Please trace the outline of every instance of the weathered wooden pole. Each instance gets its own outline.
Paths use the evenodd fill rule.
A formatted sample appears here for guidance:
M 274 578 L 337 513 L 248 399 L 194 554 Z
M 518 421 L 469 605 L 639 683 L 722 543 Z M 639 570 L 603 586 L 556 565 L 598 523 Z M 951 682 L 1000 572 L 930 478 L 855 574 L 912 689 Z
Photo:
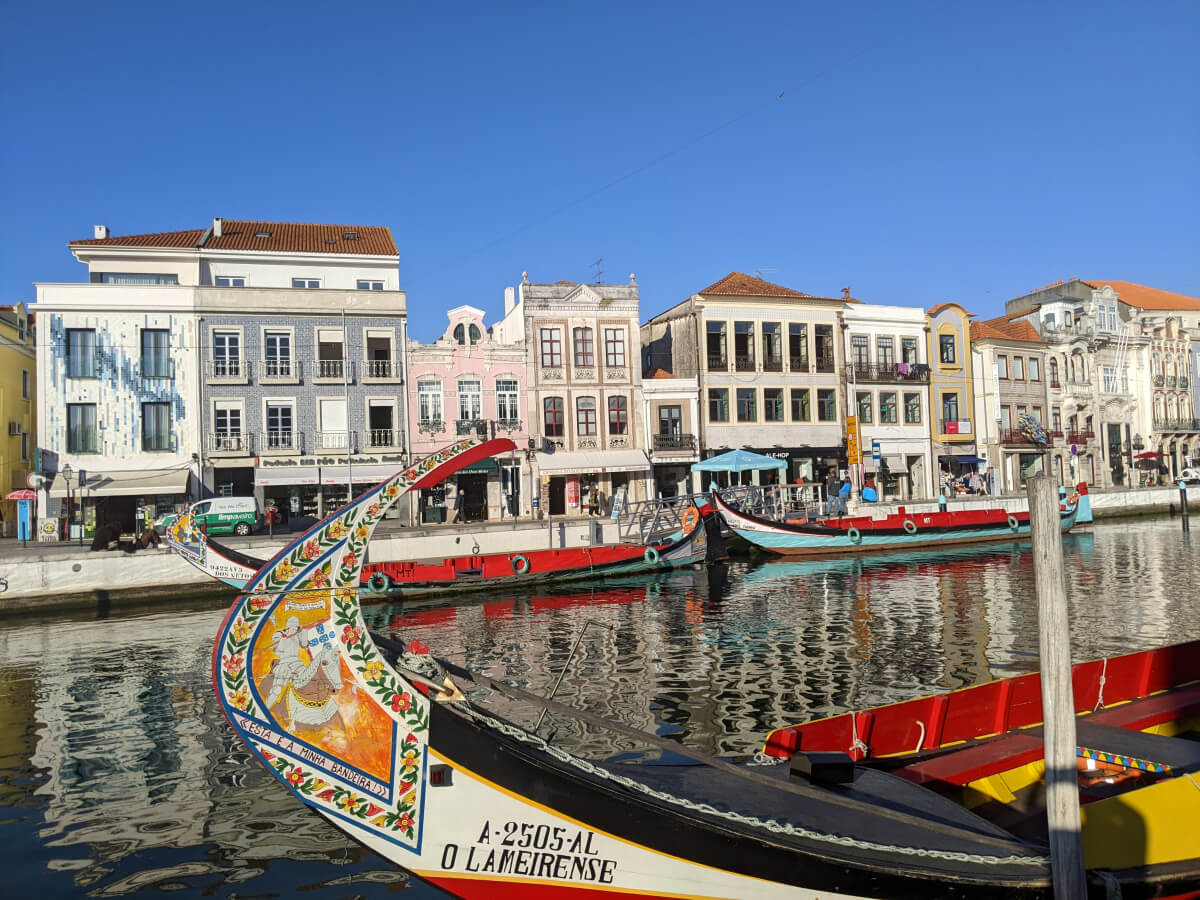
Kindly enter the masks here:
M 1028 486 L 1036 595 L 1038 604 L 1039 649 L 1044 728 L 1046 799 L 1052 874 L 1056 900 L 1083 900 L 1086 895 L 1086 880 L 1083 860 L 1077 775 L 1075 718 L 1071 673 L 1070 639 L 1061 540 L 1059 506 L 1055 484 L 1047 475 L 1030 478 Z
M 1185 481 L 1181 478 L 1179 482 L 1181 516 L 1182 522 L 1182 528 L 1185 532 L 1190 531 L 1190 526 L 1188 510 L 1187 485 Z

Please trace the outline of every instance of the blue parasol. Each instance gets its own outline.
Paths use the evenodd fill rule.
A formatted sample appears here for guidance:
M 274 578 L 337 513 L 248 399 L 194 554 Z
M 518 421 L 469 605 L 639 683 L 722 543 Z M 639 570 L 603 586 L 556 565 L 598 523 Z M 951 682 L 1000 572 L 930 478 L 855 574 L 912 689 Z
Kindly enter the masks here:
M 691 465 L 691 471 L 724 472 L 733 472 L 738 473 L 752 470 L 787 469 L 787 462 L 760 454 L 741 449 L 735 449 Z

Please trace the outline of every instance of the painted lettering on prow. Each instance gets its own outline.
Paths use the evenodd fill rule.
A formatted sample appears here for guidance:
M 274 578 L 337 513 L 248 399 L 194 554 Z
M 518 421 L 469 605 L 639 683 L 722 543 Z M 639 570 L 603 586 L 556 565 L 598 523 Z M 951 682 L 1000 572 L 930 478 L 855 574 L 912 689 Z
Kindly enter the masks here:
M 460 856 L 459 844 L 447 844 L 442 852 L 441 866 L 443 870 L 455 870 L 461 857 L 462 871 L 474 874 L 515 875 L 534 878 L 604 884 L 613 884 L 617 866 L 617 859 L 601 857 L 595 845 L 596 834 L 590 830 L 510 821 L 500 823 L 495 827 L 485 820 L 474 842 L 465 847 L 465 856 Z

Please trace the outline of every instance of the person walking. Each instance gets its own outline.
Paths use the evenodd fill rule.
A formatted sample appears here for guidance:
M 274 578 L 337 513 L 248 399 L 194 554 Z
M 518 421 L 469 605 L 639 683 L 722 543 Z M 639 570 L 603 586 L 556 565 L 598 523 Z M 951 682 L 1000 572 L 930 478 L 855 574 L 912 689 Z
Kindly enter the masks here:
M 826 506 L 826 516 L 832 516 L 836 514 L 838 501 L 838 493 L 840 489 L 840 481 L 835 468 L 830 468 L 825 482 Z

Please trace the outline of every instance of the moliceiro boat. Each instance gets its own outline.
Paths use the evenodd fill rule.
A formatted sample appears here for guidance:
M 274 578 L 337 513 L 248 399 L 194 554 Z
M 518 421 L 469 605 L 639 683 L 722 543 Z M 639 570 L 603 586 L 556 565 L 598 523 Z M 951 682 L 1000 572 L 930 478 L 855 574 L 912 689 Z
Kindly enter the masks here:
M 910 513 L 902 506 L 894 513 L 876 518 L 869 515 L 830 517 L 814 521 L 791 519 L 782 522 L 759 517 L 735 508 L 714 492 L 713 504 L 731 531 L 761 549 L 777 554 L 848 554 L 936 546 L 1029 539 L 1030 533 L 1030 515 L 1027 509 L 1011 512 L 1001 508 L 966 508 L 950 511 Z M 1064 533 L 1079 523 L 1092 521 L 1087 483 L 1080 483 L 1076 492 L 1060 503 L 1060 524 Z
M 881 715 L 870 729 L 863 713 L 775 733 L 751 766 L 705 756 L 664 738 L 615 723 L 439 660 L 416 640 L 368 634 L 358 600 L 364 551 L 383 513 L 404 492 L 440 477 L 481 448 L 457 444 L 395 475 L 294 541 L 251 578 L 219 628 L 212 670 L 217 696 L 234 730 L 283 787 L 354 839 L 421 877 L 463 898 L 654 897 L 658 898 L 1047 897 L 1053 895 L 1046 844 L 1034 827 L 1040 742 L 1029 726 L 1042 718 L 1035 675 L 927 700 L 895 718 Z M 1095 896 L 1161 896 L 1200 888 L 1200 852 L 1193 823 L 1200 820 L 1195 732 L 1199 710 L 1200 648 L 1192 646 L 1100 662 L 1077 672 L 1076 694 L 1084 720 L 1104 726 L 1081 747 L 1081 792 L 1098 804 L 1084 825 L 1091 888 Z M 689 765 L 636 765 L 584 758 L 563 748 L 539 728 L 544 712 L 579 729 L 604 729 L 641 746 L 666 751 Z M 1105 768 L 1104 787 L 1096 785 L 1088 759 Z
M 381 601 L 425 597 L 455 591 L 485 589 L 511 585 L 594 578 L 648 572 L 689 565 L 725 555 L 710 506 L 702 509 L 692 506 L 683 515 L 680 529 L 668 538 L 643 544 L 628 543 L 484 554 L 477 553 L 434 560 L 379 561 L 362 566 L 360 588 L 369 600 Z M 240 552 L 204 534 L 188 512 L 183 514 L 166 531 L 167 544 L 194 567 L 239 590 L 263 568 L 267 561 Z M 447 449 L 451 454 L 439 468 L 436 481 L 422 479 L 421 488 L 437 483 L 478 459 L 509 451 L 515 446 L 509 439 L 497 439 L 484 442 L 464 441 Z

